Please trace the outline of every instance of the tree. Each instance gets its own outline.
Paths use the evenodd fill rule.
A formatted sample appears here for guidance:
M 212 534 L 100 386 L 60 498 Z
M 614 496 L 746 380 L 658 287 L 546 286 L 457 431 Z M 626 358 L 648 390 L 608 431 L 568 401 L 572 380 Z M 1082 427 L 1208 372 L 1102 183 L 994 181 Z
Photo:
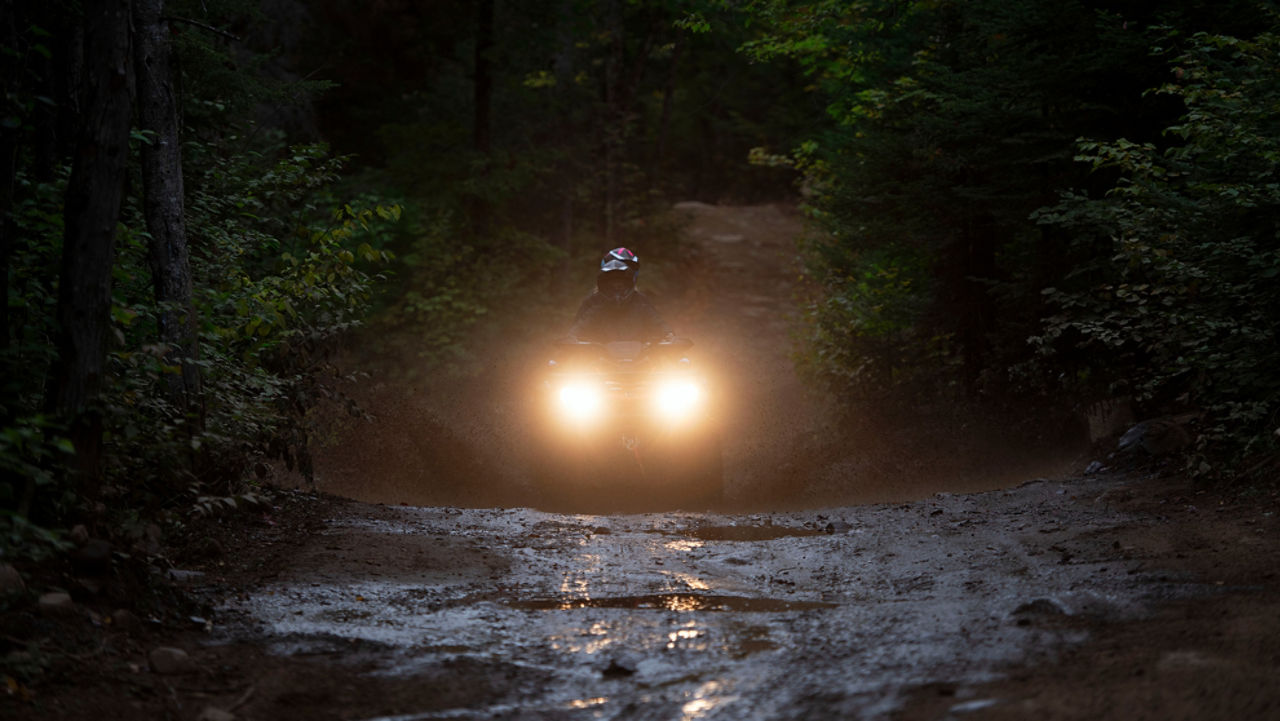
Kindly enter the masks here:
M 149 237 L 149 260 L 156 302 L 160 305 L 158 320 L 159 341 L 166 346 L 166 387 L 169 404 L 198 426 L 203 414 L 199 365 L 198 318 L 192 301 L 192 283 L 184 213 L 184 189 L 178 121 L 179 116 L 169 22 L 164 17 L 164 0 L 134 0 L 135 56 L 139 118 L 142 130 L 151 134 L 140 150 L 144 187 L 143 206 Z
M 128 156 L 134 89 L 130 36 L 131 6 L 130 0 L 103 0 L 86 4 L 84 11 L 85 40 L 81 92 L 81 114 L 72 171 L 65 199 L 65 228 L 56 315 L 58 323 L 55 359 L 46 393 L 46 408 L 64 421 L 76 452 L 76 473 L 87 496 L 96 495 L 101 465 L 103 418 L 95 405 L 104 383 L 116 227 L 119 221 Z
M 1280 411 L 1280 243 L 1276 223 L 1280 210 L 1280 84 L 1274 69 L 1280 61 L 1280 36 L 1272 31 L 1244 38 L 1203 32 L 1187 37 L 1185 51 L 1171 59 L 1170 79 L 1157 93 L 1182 100 L 1184 114 L 1167 128 L 1168 147 L 1128 140 L 1081 140 L 1077 157 L 1114 182 L 1105 193 L 1066 192 L 1060 203 L 1037 214 L 1039 222 L 1068 231 L 1081 262 L 1057 285 L 1043 290 L 1051 311 L 1034 343 L 1047 359 L 1069 369 L 1069 389 L 1078 392 L 1101 387 L 1110 393 L 1132 395 L 1149 413 L 1192 412 L 1203 414 L 1198 428 L 1200 456 L 1190 469 L 1198 473 L 1257 470 L 1276 457 Z M 1171 33 L 1160 46 L 1169 48 L 1180 39 Z

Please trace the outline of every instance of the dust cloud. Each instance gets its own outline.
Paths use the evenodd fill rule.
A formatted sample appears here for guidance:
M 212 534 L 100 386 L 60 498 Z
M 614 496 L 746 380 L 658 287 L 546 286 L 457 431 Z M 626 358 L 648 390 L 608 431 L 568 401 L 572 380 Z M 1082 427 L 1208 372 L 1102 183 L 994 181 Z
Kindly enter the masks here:
M 944 492 L 972 492 L 1010 486 L 1031 478 L 1061 476 L 1078 468 L 1080 447 L 1057 436 L 1037 443 L 1014 439 L 1004 419 L 967 417 L 950 409 L 902 408 L 860 416 L 803 384 L 792 361 L 793 338 L 802 320 L 799 304 L 801 276 L 796 246 L 805 228 L 799 213 L 785 205 L 715 206 L 685 201 L 673 209 L 687 221 L 685 249 L 677 263 L 653 258 L 637 247 L 645 266 L 640 283 L 678 334 L 694 340 L 693 360 L 709 377 L 723 436 L 726 497 L 724 510 L 743 511 L 797 509 L 913 500 Z M 531 390 L 551 339 L 565 330 L 548 324 L 543 338 L 537 331 L 517 338 L 481 337 L 470 372 L 413 372 L 412 350 L 374 364 L 373 378 L 345 389 L 373 419 L 327 417 L 315 460 L 317 490 L 367 502 L 424 506 L 502 507 L 539 506 L 541 501 L 528 473 Z M 574 308 L 565 308 L 561 319 L 566 323 Z

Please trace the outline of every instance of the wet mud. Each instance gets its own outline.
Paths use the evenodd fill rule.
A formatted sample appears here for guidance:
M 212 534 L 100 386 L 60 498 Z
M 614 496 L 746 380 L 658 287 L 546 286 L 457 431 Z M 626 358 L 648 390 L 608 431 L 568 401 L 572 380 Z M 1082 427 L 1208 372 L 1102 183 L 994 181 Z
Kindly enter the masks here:
M 351 506 L 306 542 L 279 576 L 225 602 L 217 614 L 223 625 L 206 641 L 214 648 L 258 643 L 284 664 L 330 663 L 336 677 L 401 688 L 416 682 L 455 689 L 452 703 L 406 695 L 391 706 L 354 701 L 335 718 L 426 719 L 668 719 L 895 718 L 920 703 L 921 688 L 949 688 L 945 713 L 957 715 L 986 708 L 975 695 L 1021 666 L 1048 664 L 1114 628 L 1142 620 L 1171 600 L 1211 598 L 1225 587 L 1151 562 L 1143 549 L 1130 543 L 1136 518 L 1108 501 L 1127 486 L 1117 478 L 1072 478 L 977 494 L 944 494 L 917 502 L 767 514 L 668 513 L 597 516 L 550 514 L 534 510 Z M 1176 525 L 1143 529 L 1149 544 L 1178 543 Z M 282 699 L 267 693 L 248 706 L 251 716 L 281 709 Z M 476 683 L 483 693 L 462 693 Z

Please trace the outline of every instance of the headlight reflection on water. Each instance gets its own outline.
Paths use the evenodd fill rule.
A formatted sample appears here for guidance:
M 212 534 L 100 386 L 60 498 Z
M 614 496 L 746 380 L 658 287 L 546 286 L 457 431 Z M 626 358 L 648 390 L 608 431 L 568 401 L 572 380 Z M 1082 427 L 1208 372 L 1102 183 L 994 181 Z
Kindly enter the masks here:
M 738 700 L 738 695 L 726 695 L 725 685 L 718 681 L 708 681 L 691 694 L 693 698 L 682 706 L 682 712 L 681 721 L 693 721 L 704 717 L 714 710 Z

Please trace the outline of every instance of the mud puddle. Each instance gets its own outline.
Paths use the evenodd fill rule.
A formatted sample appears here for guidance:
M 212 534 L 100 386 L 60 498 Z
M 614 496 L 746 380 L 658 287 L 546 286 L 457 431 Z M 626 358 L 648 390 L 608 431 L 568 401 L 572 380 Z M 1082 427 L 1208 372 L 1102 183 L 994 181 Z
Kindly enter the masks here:
M 803 527 L 776 526 L 768 523 L 767 525 L 735 525 L 696 527 L 688 531 L 687 535 L 703 541 L 737 541 L 744 542 L 777 540 L 781 538 L 815 536 L 830 532 L 829 531 Z
M 713 611 L 747 613 L 772 613 L 834 608 L 838 604 L 813 601 L 788 601 L 783 599 L 670 593 L 622 597 L 577 599 L 568 601 L 557 599 L 541 599 L 509 602 L 509 607 L 534 610 L 570 610 L 586 608 L 608 608 L 686 612 Z
M 439 683 L 467 685 L 475 668 L 502 667 L 508 696 L 409 713 L 402 718 L 485 718 L 510 703 L 515 718 L 656 719 L 889 718 L 911 688 L 945 682 L 962 704 L 966 690 L 999 678 L 1005 668 L 1048 658 L 1088 639 L 1090 625 L 1141 619 L 1151 601 L 1198 594 L 1202 586 L 1174 578 L 1115 548 L 1113 535 L 1131 519 L 1096 499 L 1118 482 L 1102 479 L 1033 482 L 1012 490 L 970 495 L 941 495 L 918 503 L 828 509 L 767 516 L 684 513 L 598 516 L 553 514 L 527 509 L 367 507 L 333 522 L 294 557 L 299 562 L 281 577 L 226 604 L 222 643 L 255 638 L 282 656 L 318 655 L 370 678 L 409 679 L 432 673 Z

